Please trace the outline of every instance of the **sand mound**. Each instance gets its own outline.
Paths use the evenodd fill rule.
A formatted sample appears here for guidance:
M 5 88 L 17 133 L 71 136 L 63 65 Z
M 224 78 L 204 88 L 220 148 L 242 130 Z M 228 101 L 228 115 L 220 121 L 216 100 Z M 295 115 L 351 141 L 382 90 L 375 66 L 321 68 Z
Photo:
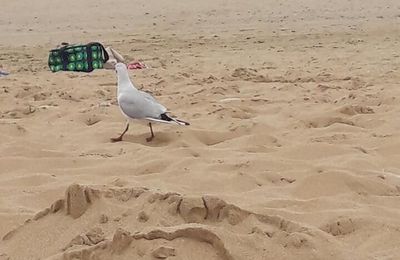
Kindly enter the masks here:
M 175 193 L 164 193 L 152 191 L 145 188 L 95 188 L 74 184 L 68 187 L 64 199 L 57 200 L 48 208 L 41 211 L 22 225 L 6 234 L 3 238 L 4 246 L 3 250 L 14 259 L 22 259 L 27 255 L 32 258 L 51 259 L 124 259 L 128 258 L 147 259 L 153 257 L 163 259 L 173 256 L 179 259 L 186 259 L 191 256 L 198 260 L 206 256 L 210 259 L 241 259 L 246 258 L 261 259 L 282 253 L 289 259 L 294 259 L 308 248 L 315 248 L 314 258 L 326 254 L 317 248 L 322 244 L 332 243 L 330 251 L 337 257 L 339 250 L 332 245 L 335 244 L 322 230 L 304 226 L 277 216 L 257 214 L 240 208 L 213 196 L 188 197 Z M 252 248 L 256 239 L 262 241 L 263 247 Z M 334 227 L 326 227 L 326 232 L 336 235 Z M 37 232 L 46 232 L 46 240 L 41 240 Z M 290 255 L 284 248 L 296 248 Z M 26 247 L 20 248 L 20 244 L 29 242 Z M 201 252 L 207 250 L 197 257 L 194 252 Z M 51 229 L 44 230 L 51 222 Z M 52 241 L 49 245 L 45 241 Z

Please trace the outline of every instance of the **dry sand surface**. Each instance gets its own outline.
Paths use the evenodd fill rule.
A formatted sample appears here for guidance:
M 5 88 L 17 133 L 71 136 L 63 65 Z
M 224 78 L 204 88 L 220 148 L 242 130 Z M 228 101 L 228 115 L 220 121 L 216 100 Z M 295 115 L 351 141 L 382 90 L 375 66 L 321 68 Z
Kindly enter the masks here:
M 146 0 L 90 1 L 12 0 L 0 2 L 0 65 L 12 74 L 0 79 L 0 259 L 83 259 L 87 260 L 130 259 L 375 259 L 400 259 L 400 2 L 396 0 L 246 0 L 204 0 L 166 1 Z M 47 66 L 48 50 L 63 42 L 99 41 L 116 49 L 129 60 L 141 60 L 152 68 L 130 71 L 131 78 L 140 87 L 150 92 L 175 115 L 192 123 L 190 127 L 154 126 L 156 138 L 147 144 L 148 127 L 133 123 L 123 142 L 111 143 L 108 138 L 117 136 L 125 126 L 116 102 L 116 76 L 113 70 L 97 70 L 91 73 L 51 73 Z

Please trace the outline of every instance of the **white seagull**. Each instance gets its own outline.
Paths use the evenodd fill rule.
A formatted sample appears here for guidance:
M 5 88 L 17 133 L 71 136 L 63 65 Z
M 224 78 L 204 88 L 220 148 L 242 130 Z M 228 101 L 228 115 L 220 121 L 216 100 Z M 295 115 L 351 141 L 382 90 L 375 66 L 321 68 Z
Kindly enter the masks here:
M 117 100 L 122 113 L 127 119 L 127 124 L 125 129 L 119 137 L 115 138 L 111 138 L 112 143 L 122 141 L 122 138 L 128 130 L 130 120 L 138 120 L 147 122 L 151 132 L 151 136 L 145 139 L 149 143 L 154 137 L 152 126 L 152 122 L 173 124 L 178 125 L 191 125 L 187 122 L 167 116 L 167 109 L 157 101 L 154 97 L 147 93 L 139 90 L 133 85 L 130 79 L 126 65 L 123 63 L 116 63 L 115 68 L 117 74 L 118 82 Z

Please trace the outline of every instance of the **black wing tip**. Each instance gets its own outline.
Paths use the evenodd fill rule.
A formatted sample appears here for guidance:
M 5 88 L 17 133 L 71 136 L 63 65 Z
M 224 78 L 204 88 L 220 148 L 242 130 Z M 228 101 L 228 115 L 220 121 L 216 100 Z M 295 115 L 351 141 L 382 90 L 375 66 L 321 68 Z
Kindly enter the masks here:
M 173 119 L 170 117 L 165 113 L 164 113 L 160 115 L 160 119 L 166 121 L 173 121 L 181 123 L 187 126 L 191 124 L 190 123 L 177 119 Z
M 180 122 L 187 126 L 191 125 L 190 124 L 189 122 L 185 122 L 185 121 L 178 120 L 178 122 Z
M 173 119 L 169 117 L 166 113 L 164 113 L 160 115 L 160 119 L 166 121 L 173 121 Z

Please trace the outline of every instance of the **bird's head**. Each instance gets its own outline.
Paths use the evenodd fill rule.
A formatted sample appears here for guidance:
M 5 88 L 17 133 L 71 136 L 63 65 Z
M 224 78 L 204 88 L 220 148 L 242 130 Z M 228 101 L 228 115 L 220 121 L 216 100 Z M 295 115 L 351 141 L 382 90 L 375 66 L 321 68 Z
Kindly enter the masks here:
M 121 74 L 123 72 L 127 71 L 127 66 L 123 63 L 117 63 L 115 66 L 115 71 L 117 74 Z

